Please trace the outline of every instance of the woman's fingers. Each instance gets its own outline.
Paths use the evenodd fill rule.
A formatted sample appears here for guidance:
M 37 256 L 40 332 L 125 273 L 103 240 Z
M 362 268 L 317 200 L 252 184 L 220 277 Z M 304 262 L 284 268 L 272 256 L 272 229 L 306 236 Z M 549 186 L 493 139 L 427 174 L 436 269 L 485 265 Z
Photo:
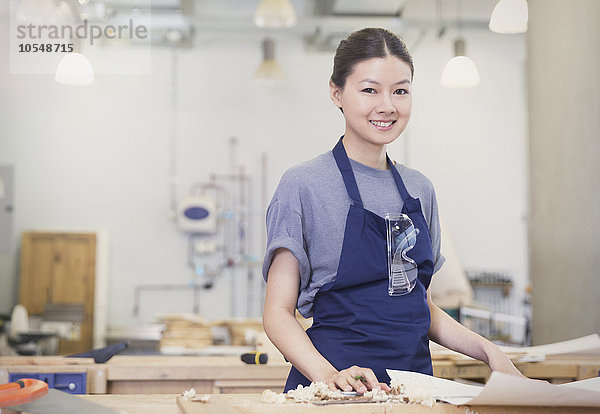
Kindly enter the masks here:
M 343 391 L 351 391 L 353 390 L 353 386 L 349 383 L 343 371 L 335 375 L 332 382 L 333 383 L 333 387 L 328 383 L 330 389 L 333 391 L 340 389 Z
M 336 384 L 332 377 L 331 379 L 326 382 L 327 385 L 330 391 L 336 391 L 338 389 Z
M 364 382 L 368 390 L 372 390 L 381 388 L 378 380 L 375 375 L 371 369 L 361 369 L 361 374 L 363 379 L 364 377 Z M 367 392 L 365 391 L 367 390 L 363 391 L 361 392 Z
M 391 387 L 389 386 L 385 383 L 379 383 L 379 385 L 381 389 L 382 390 L 387 392 L 391 391 Z
M 330 390 L 340 389 L 343 391 L 350 391 L 355 390 L 359 393 L 364 393 L 370 390 L 374 390 L 381 389 L 388 392 L 391 388 L 387 384 L 379 382 L 371 369 L 353 366 L 338 372 L 327 380 L 326 382 Z
M 363 393 L 367 392 L 367 388 L 361 380 L 359 379 L 360 375 L 353 375 L 347 380 L 354 390 L 355 390 L 359 393 Z

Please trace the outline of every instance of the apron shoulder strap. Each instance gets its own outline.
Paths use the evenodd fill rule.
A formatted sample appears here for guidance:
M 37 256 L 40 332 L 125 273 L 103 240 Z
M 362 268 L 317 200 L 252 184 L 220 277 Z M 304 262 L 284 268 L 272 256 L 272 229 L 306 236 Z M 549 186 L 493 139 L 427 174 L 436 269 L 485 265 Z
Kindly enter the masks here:
M 349 159 L 343 145 L 342 136 L 332 151 L 337 165 L 341 173 L 349 196 L 352 200 L 354 205 L 361 208 L 363 207 L 362 201 Z
M 395 180 L 398 189 L 404 203 L 406 204 L 408 201 L 413 199 L 408 192 L 402 179 L 395 166 L 387 154 L 386 153 L 387 160 Z

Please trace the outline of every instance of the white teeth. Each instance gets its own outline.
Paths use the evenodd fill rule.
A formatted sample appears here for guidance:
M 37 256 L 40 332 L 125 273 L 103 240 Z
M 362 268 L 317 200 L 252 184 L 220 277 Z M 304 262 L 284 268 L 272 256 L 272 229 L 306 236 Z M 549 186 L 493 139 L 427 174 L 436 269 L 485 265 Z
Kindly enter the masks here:
M 373 125 L 381 127 L 388 127 L 395 121 L 390 121 L 386 122 L 382 121 L 370 121 Z

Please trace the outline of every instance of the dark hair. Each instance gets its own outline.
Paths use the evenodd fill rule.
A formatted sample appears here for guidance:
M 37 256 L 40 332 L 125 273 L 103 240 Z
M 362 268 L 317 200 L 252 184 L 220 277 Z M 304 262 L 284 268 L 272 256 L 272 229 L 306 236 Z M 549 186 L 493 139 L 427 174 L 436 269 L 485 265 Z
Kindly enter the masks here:
M 373 58 L 384 58 L 390 55 L 394 56 L 404 61 L 410 66 L 411 72 L 411 78 L 414 74 L 414 68 L 413 61 L 404 41 L 395 34 L 385 29 L 379 28 L 366 28 L 352 33 L 338 45 L 334 59 L 333 72 L 330 79 L 338 87 L 343 88 L 347 78 L 353 70 L 356 63 Z

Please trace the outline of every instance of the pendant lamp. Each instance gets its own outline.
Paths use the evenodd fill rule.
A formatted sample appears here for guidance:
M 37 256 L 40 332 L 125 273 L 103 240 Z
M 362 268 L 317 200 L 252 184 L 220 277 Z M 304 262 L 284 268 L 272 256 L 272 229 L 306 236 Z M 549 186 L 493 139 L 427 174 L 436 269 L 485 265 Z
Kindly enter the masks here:
M 441 80 L 442 86 L 450 88 L 468 88 L 478 86 L 481 82 L 478 70 L 474 62 L 465 55 L 465 41 L 460 38 L 455 40 L 454 44 L 455 52 L 455 56 L 447 62 L 442 73 Z
M 528 24 L 528 6 L 526 0 L 500 0 L 493 9 L 489 23 L 489 29 L 494 32 L 504 34 L 510 34 L 523 33 L 527 32 Z
M 254 21 L 255 25 L 261 28 L 284 28 L 294 26 L 296 23 L 296 14 L 292 5 L 289 0 L 262 0 L 259 4 L 254 15 Z
M 77 53 L 69 53 L 62 58 L 58 65 L 55 76 L 55 81 L 62 84 L 73 85 L 88 85 L 93 83 L 95 78 L 93 70 L 91 65 L 87 58 L 83 54 Z
M 270 38 L 265 38 L 262 43 L 263 55 L 263 61 L 255 73 L 254 78 L 258 84 L 273 85 L 282 82 L 284 78 L 284 72 L 274 58 L 274 40 Z

